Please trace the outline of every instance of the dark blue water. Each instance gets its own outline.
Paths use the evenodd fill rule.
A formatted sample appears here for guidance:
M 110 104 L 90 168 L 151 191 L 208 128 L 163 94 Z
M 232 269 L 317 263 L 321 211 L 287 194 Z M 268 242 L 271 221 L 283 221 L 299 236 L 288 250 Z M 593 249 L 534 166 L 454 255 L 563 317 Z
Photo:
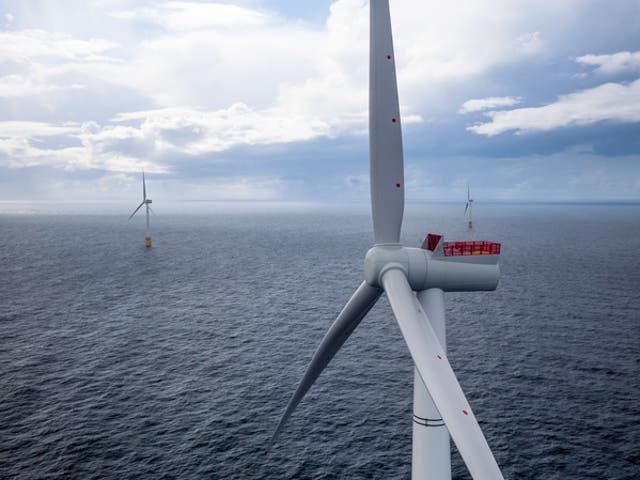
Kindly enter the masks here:
M 372 240 L 369 213 L 316 212 L 268 213 L 154 218 L 154 248 L 144 249 L 142 223 L 127 223 L 124 216 L 0 216 L 0 478 L 121 479 L 125 478 L 254 479 L 410 478 L 412 363 L 385 298 L 379 302 L 311 390 L 268 459 L 260 454 L 319 340 L 362 278 L 362 259 Z M 502 241 L 502 279 L 497 292 L 447 295 L 449 357 L 501 467 L 509 479 L 640 479 L 640 208 L 636 206 L 602 207 L 596 206 L 478 207 L 475 232 L 469 233 L 457 207 L 413 207 L 404 222 L 404 243 L 417 246 L 428 231 L 445 232 L 449 240 L 476 238 Z M 469 479 L 458 453 L 454 453 L 454 478 Z

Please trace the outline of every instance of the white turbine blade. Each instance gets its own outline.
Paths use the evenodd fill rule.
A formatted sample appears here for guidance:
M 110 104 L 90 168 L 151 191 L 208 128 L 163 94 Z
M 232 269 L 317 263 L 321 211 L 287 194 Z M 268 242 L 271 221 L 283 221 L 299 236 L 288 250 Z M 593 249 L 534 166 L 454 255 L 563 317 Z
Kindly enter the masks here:
M 374 305 L 382 293 L 381 289 L 370 286 L 366 282 L 362 283 L 344 307 L 320 343 L 302 379 L 290 400 L 282 417 L 268 445 L 267 453 L 281 432 L 286 422 L 309 389 L 354 330 L 364 317 Z
M 470 204 L 469 201 L 466 203 L 465 210 L 465 215 L 466 215 Z
M 501 472 L 443 350 L 429 321 L 411 289 L 404 273 L 400 269 L 391 268 L 382 276 L 382 282 L 396 318 L 409 349 L 416 367 L 447 427 L 471 475 L 474 480 L 493 480 L 504 479 Z
M 130 216 L 129 219 L 130 220 L 137 212 L 145 203 L 144 200 L 134 211 Z
M 375 244 L 399 243 L 404 207 L 404 185 L 402 139 L 399 107 L 390 17 L 388 0 L 371 0 L 370 5 L 370 78 L 369 111 L 370 175 L 371 199 Z
M 143 200 L 146 200 L 146 185 L 144 171 L 142 172 L 143 180 Z

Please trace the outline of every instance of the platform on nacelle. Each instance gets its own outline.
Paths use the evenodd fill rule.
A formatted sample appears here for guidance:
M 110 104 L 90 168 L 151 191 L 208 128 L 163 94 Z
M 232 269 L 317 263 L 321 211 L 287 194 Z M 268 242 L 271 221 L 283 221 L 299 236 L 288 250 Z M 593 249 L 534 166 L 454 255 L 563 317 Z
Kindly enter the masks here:
M 443 242 L 443 252 L 444 256 L 456 256 L 479 255 L 500 255 L 501 245 L 499 242 L 494 242 L 481 240 L 479 241 L 445 242 Z M 425 239 L 421 248 L 431 251 L 435 250 L 442 239 L 442 235 L 429 233 Z

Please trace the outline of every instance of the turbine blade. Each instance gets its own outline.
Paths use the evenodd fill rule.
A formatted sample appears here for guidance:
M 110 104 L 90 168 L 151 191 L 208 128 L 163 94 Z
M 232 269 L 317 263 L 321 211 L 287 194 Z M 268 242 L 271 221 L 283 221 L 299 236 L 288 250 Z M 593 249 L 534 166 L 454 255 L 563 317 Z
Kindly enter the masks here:
M 370 176 L 371 199 L 375 244 L 395 243 L 399 242 L 404 206 L 404 184 L 402 138 L 398 96 L 388 0 L 372 0 L 370 4 L 370 73 L 369 118 Z
M 467 211 L 469 207 L 469 200 L 466 204 L 465 209 L 465 216 L 467 213 Z
M 443 350 L 439 342 L 431 324 L 411 289 L 405 275 L 401 270 L 392 268 L 383 274 L 382 282 L 394 314 L 410 351 L 416 367 L 447 427 L 471 475 L 474 480 L 495 480 L 504 479 L 501 472 Z
M 144 171 L 142 172 L 143 180 L 143 200 L 146 200 L 146 185 Z
M 150 212 L 155 216 L 158 216 L 154 213 L 156 212 L 152 209 L 153 208 L 149 206 L 149 208 L 148 206 Z
M 137 212 L 145 203 L 144 200 L 134 211 L 130 216 L 128 219 L 129 221 Z
M 381 289 L 370 286 L 365 281 L 361 284 L 342 310 L 322 340 L 306 370 L 304 375 L 288 404 L 285 411 L 270 440 L 267 448 L 267 452 L 277 439 L 287 421 L 304 396 L 328 364 L 364 317 L 375 304 L 382 293 Z

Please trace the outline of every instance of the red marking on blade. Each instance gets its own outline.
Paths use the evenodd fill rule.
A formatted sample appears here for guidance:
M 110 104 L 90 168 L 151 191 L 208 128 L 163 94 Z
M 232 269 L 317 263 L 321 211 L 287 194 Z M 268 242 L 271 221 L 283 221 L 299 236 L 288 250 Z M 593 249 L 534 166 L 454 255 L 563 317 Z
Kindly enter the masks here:
M 401 186 L 401 184 L 400 183 L 396 183 L 396 188 L 400 188 Z
M 394 118 L 396 117 L 392 118 L 392 123 L 396 123 L 396 118 Z
M 464 410 L 462 410 L 462 411 L 464 415 L 468 415 L 468 411 Z
M 389 61 L 391 59 L 391 55 L 387 55 L 386 59 L 387 58 Z
M 441 355 L 437 355 L 437 358 L 440 360 L 442 360 L 442 356 Z

